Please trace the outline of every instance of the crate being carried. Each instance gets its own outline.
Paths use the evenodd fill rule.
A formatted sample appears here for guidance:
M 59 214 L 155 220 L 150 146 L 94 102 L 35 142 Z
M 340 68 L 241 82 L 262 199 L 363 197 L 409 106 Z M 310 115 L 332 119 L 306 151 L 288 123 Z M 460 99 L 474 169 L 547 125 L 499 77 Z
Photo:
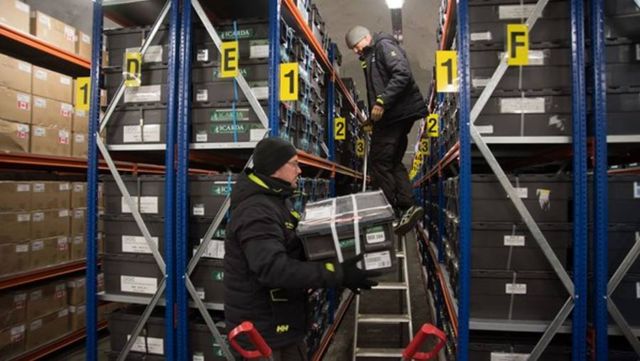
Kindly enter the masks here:
M 313 261 L 331 259 L 337 259 L 339 262 L 364 252 L 364 270 L 390 271 L 394 268 L 396 261 L 394 241 L 395 237 L 393 231 L 394 211 L 381 191 L 354 194 L 308 203 L 302 220 L 298 226 L 298 234 L 302 241 L 307 259 Z

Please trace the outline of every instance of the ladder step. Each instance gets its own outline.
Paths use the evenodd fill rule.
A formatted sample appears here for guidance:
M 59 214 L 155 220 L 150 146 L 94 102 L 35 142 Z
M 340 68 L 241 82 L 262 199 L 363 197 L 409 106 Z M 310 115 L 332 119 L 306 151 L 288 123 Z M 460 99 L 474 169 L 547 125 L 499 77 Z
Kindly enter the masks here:
M 367 323 L 390 324 L 407 323 L 411 322 L 410 316 L 405 314 L 360 314 L 356 316 L 359 323 Z
M 355 353 L 356 357 L 384 358 L 398 358 L 402 357 L 402 352 L 403 354 L 404 349 L 395 349 L 373 348 L 357 348 Z
M 406 290 L 408 285 L 403 282 L 381 282 L 376 286 L 372 287 L 372 289 L 377 290 Z

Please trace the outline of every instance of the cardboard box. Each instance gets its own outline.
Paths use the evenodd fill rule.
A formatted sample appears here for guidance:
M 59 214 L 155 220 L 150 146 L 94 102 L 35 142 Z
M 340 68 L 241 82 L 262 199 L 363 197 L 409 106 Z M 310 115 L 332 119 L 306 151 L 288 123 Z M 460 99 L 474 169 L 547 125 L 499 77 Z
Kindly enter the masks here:
M 82 235 L 72 235 L 70 240 L 69 249 L 70 247 L 69 256 L 70 261 L 79 260 L 86 258 L 86 242 L 85 235 L 81 234 Z
M 0 243 L 0 277 L 13 274 L 24 272 L 30 269 L 30 245 L 28 240 L 23 242 L 13 243 Z M 1 317 L 2 309 L 0 309 L 0 328 L 2 328 L 2 319 Z
M 73 182 L 71 185 L 71 208 L 86 208 L 87 204 L 86 195 L 87 190 L 87 186 L 86 182 Z
M 27 331 L 26 349 L 31 349 L 43 344 L 47 343 L 62 336 L 70 332 L 69 317 L 69 309 L 66 307 L 58 311 L 49 314 L 34 320 L 29 323 L 29 327 Z
M 47 42 L 64 50 L 75 54 L 76 50 L 76 29 L 59 20 L 52 17 L 39 11 L 31 11 L 31 17 L 32 19 L 30 28 L 31 30 L 31 34 L 46 42 Z
M 62 309 L 66 309 L 68 305 L 67 300 L 66 282 L 64 281 L 45 283 L 28 290 L 26 317 L 29 322 L 43 316 Z
M 76 109 L 73 115 L 72 127 L 71 128 L 73 132 L 82 133 L 88 133 L 88 121 L 89 111 L 79 110 Z
M 27 293 L 24 291 L 4 291 L 0 297 L 0 329 L 21 324 L 26 321 L 26 307 Z
M 61 102 L 72 104 L 73 86 L 72 78 L 67 76 L 41 67 L 33 66 L 32 73 L 32 94 L 46 98 L 57 100 Z
M 67 209 L 55 209 L 53 210 L 44 210 L 32 211 L 31 216 L 31 240 L 62 236 L 68 236 L 70 229 L 70 211 Z
M 66 209 L 71 208 L 71 202 L 70 198 L 71 194 L 71 183 L 64 181 L 36 181 L 31 182 L 32 196 L 32 210 Z
M 37 96 L 33 96 L 32 101 L 32 113 L 31 124 L 60 129 L 71 129 L 72 125 L 73 106 L 71 104 L 58 101 Z
M 4 213 L 0 213 L 0 244 L 13 243 L 30 240 L 31 228 L 31 212 L 6 212 Z
M 69 305 L 81 305 L 85 303 L 86 297 L 86 281 L 85 277 L 75 277 L 67 280 L 67 289 L 68 301 Z
M 30 254 L 29 256 L 31 269 L 38 269 L 54 265 L 65 262 L 69 260 L 69 239 L 66 235 L 64 236 L 52 237 L 43 239 L 33 240 L 31 242 Z
M 12 89 L 4 87 L 0 87 L 0 118 L 6 120 L 17 122 L 25 124 L 30 124 L 31 120 L 32 99 L 30 94 L 16 91 Z
M 4 358 L 8 359 L 25 351 L 26 329 L 25 324 L 20 324 L 22 325 L 13 326 L 5 328 L 0 330 L 0 354 Z
M 78 38 L 76 44 L 76 54 L 85 59 L 91 60 L 92 53 L 92 45 L 91 36 L 86 34 L 82 31 L 78 31 Z
M 30 30 L 30 6 L 21 1 L 15 0 L 0 0 L 0 23 L 1 23 L 19 31 L 29 34 Z
M 28 211 L 31 210 L 32 201 L 31 190 L 31 183 L 27 182 L 13 181 L 0 181 L 0 199 L 2 200 L 0 203 L 0 212 Z
M 23 153 L 29 152 L 30 144 L 30 126 L 26 124 L 8 121 L 0 119 L 0 151 L 9 152 Z
M 0 54 L 0 86 L 5 87 L 26 93 L 31 93 L 31 88 L 32 66 L 30 63 L 2 54 Z
M 87 158 L 88 152 L 88 145 L 87 141 L 88 141 L 86 133 L 77 133 L 73 132 L 72 135 L 72 157 L 81 158 Z
M 70 322 L 70 331 L 72 332 L 77 331 L 86 327 L 86 307 L 83 303 L 82 305 L 73 305 L 69 306 Z
M 58 129 L 39 126 L 32 126 L 30 147 L 30 152 L 34 154 L 41 154 L 45 155 L 71 157 L 71 132 L 67 129 Z
M 71 226 L 70 235 L 80 235 L 85 233 L 86 225 L 86 218 L 85 216 L 86 212 L 86 208 L 76 208 L 71 211 Z

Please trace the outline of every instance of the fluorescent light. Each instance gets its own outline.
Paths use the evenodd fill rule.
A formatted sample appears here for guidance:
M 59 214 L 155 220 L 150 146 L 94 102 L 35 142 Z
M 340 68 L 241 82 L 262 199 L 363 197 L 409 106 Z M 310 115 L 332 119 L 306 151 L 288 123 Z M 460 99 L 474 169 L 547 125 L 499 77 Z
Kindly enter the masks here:
M 385 0 L 387 5 L 389 9 L 401 9 L 404 3 L 404 0 Z

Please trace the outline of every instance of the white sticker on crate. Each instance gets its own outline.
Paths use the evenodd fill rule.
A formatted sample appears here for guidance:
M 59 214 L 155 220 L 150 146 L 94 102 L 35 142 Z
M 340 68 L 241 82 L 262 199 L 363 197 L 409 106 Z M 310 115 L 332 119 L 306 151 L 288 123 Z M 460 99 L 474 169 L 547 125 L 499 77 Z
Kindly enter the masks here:
M 525 236 L 523 235 L 505 235 L 504 238 L 504 246 L 524 247 L 525 245 Z
M 42 212 L 35 212 L 37 213 L 33 213 L 33 222 L 43 222 L 45 218 L 45 214 Z
M 197 296 L 198 294 L 199 299 L 204 300 L 205 298 L 205 292 L 204 288 L 197 288 L 196 290 L 197 292 Z
M 508 283 L 506 284 L 505 285 L 505 293 L 508 294 L 515 294 L 522 295 L 527 294 L 527 284 L 521 283 Z
M 131 351 L 138 352 L 160 355 L 164 355 L 164 340 L 161 338 L 150 337 L 146 337 L 138 336 L 131 349 Z M 130 333 L 127 337 L 127 342 L 131 337 Z
M 639 61 L 640 61 L 640 44 L 636 44 L 635 46 L 636 52 L 636 60 Z
M 203 256 L 208 258 L 223 259 L 225 254 L 225 252 L 224 241 L 220 240 L 211 240 Z
M 204 204 L 195 204 L 192 208 L 192 215 L 197 216 L 204 216 L 205 214 L 205 208 Z
M 139 198 L 131 196 L 132 200 L 139 206 L 140 213 L 154 214 L 158 214 L 158 198 L 149 196 Z M 131 210 L 128 205 L 124 197 L 121 197 L 121 205 L 122 213 L 131 213 Z
M 162 90 L 162 85 L 145 85 L 147 86 L 133 87 L 129 87 L 125 88 L 125 103 L 152 102 L 158 102 L 161 100 Z
M 267 131 L 266 129 L 251 129 L 250 132 L 250 141 L 259 141 L 263 139 Z
M 251 45 L 250 48 L 250 59 L 253 59 L 268 58 L 269 54 L 269 45 L 267 44 L 260 44 L 258 45 Z
M 61 76 L 59 80 L 61 84 L 66 85 L 71 85 L 72 81 L 71 77 Z
M 492 352 L 491 351 L 490 357 L 490 361 L 527 361 L 529 357 L 529 354 L 512 353 Z
M 81 34 L 81 41 L 87 44 L 90 44 L 91 42 L 91 37 L 89 35 L 85 34 Z
M 251 87 L 251 91 L 252 91 L 257 100 L 267 100 L 269 95 L 269 90 L 268 86 L 257 86 L 255 87 Z
M 23 244 L 21 245 L 16 245 L 15 253 L 25 253 L 29 251 L 29 245 L 27 244 Z
M 144 237 L 140 236 L 122 235 L 122 251 L 126 253 L 136 253 L 151 254 L 152 252 Z M 157 247 L 158 243 L 158 237 L 151 237 L 151 240 Z
M 18 109 L 23 110 L 28 110 L 30 107 L 31 99 L 30 95 L 21 93 L 17 93 L 16 100 L 17 98 L 17 105 Z
M 205 358 L 203 354 L 201 353 L 194 353 L 193 358 L 192 356 L 192 361 L 205 361 Z
M 197 52 L 197 61 L 200 62 L 208 62 L 209 60 L 209 53 L 208 49 L 204 48 L 206 49 L 199 49 Z
M 488 41 L 492 40 L 492 33 L 490 32 L 477 32 L 475 33 L 471 33 L 470 36 L 470 40 L 473 41 Z
M 307 209 L 305 213 L 304 219 L 305 221 L 314 220 L 318 220 L 327 219 L 331 217 L 331 206 L 324 206 L 322 207 L 316 207 Z
M 68 182 L 64 182 L 59 184 L 59 191 L 61 191 L 62 192 L 71 190 L 71 184 Z
M 141 143 L 142 141 L 142 127 L 138 125 L 130 125 L 128 126 L 124 126 L 123 129 L 123 142 L 126 143 Z
M 505 5 L 499 6 L 498 11 L 499 19 L 503 20 L 518 19 L 525 19 L 529 17 L 535 7 L 535 4 L 528 4 L 526 5 Z
M 365 254 L 364 256 L 365 270 L 374 270 L 379 269 L 386 268 L 390 267 L 392 263 L 391 256 L 389 251 L 384 251 L 380 252 L 377 252 Z
M 161 136 L 161 125 L 159 124 L 151 124 L 149 125 L 143 125 L 143 142 L 147 143 L 154 142 L 160 142 Z
M 29 184 L 18 184 L 16 188 L 17 192 L 29 192 L 31 188 Z
M 545 113 L 545 98 L 540 97 L 536 98 L 500 98 L 500 112 L 503 113 L 528 114 L 541 113 Z
M 208 140 L 208 134 L 205 132 L 200 132 L 196 134 L 196 142 L 207 142 Z
M 477 88 L 482 87 L 486 87 L 490 80 L 490 78 L 472 78 L 472 87 Z
M 158 63 L 163 61 L 163 50 L 164 50 L 162 45 L 155 45 L 149 47 L 143 57 L 143 62 L 146 63 Z
M 639 299 L 640 299 L 640 282 L 636 282 L 636 298 Z
M 34 74 L 37 79 L 42 80 L 47 80 L 48 75 L 46 71 L 41 69 L 37 69 Z
M 640 182 L 634 182 L 633 190 L 634 198 L 635 199 L 639 199 L 640 197 Z
M 479 126 L 475 125 L 476 129 L 480 134 L 492 134 L 494 133 L 494 129 L 493 125 L 487 125 Z
M 31 219 L 31 215 L 29 214 L 18 214 L 17 217 L 17 221 L 20 222 L 29 222 Z
M 31 250 L 34 251 L 39 251 L 44 249 L 44 241 L 34 241 L 31 245 Z
M 158 281 L 156 278 L 148 277 L 141 277 L 135 276 L 121 275 L 121 291 L 126 292 L 148 294 L 154 294 L 157 290 L 157 285 Z
M 85 141 L 85 135 L 80 133 L 74 135 L 74 139 L 75 143 L 84 143 Z
M 208 100 L 208 89 L 204 88 L 205 89 L 198 89 L 197 92 L 196 97 L 196 101 L 201 102 L 207 102 Z
M 366 235 L 366 239 L 367 243 L 372 244 L 384 242 L 386 239 L 384 231 L 379 231 L 377 232 L 367 233 Z
M 69 217 L 69 210 L 67 209 L 63 209 L 58 212 L 58 217 L 61 218 L 65 217 Z

